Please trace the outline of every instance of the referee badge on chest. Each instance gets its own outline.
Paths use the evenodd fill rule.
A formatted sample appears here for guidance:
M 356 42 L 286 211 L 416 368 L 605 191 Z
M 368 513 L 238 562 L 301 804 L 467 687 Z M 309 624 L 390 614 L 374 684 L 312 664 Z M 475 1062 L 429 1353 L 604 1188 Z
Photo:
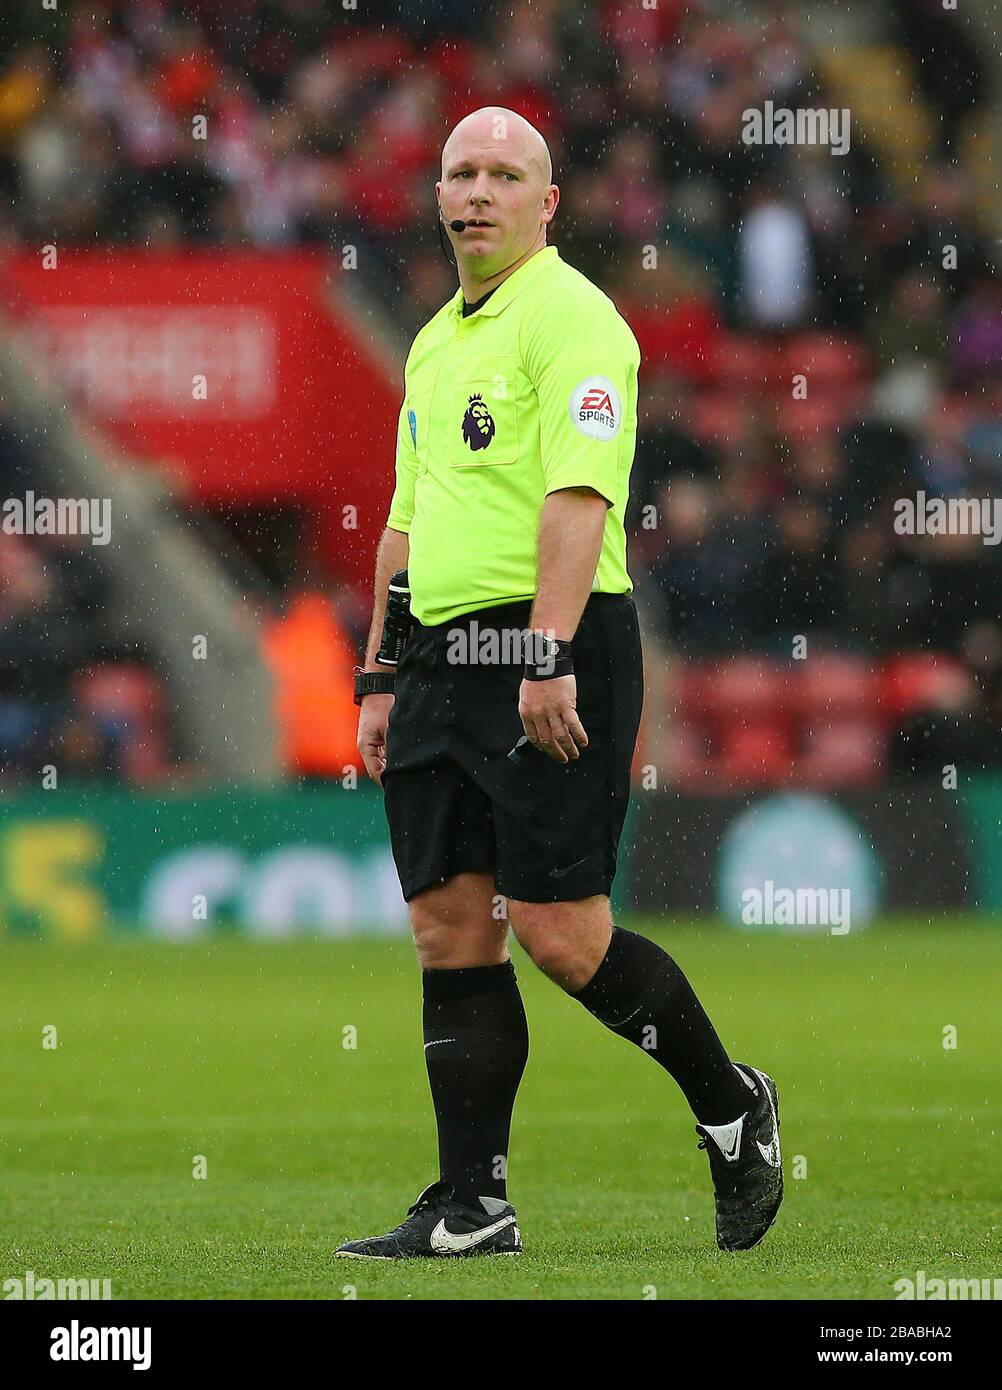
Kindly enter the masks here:
M 492 464 L 511 464 L 518 458 L 517 408 L 514 375 L 514 356 L 495 355 L 479 359 L 474 371 L 469 363 L 465 372 L 459 372 L 450 389 L 450 412 L 452 424 L 448 447 L 448 461 L 451 466 L 468 468 Z
M 497 432 L 495 422 L 480 393 L 475 393 L 469 397 L 469 404 L 463 419 L 463 437 L 473 452 L 488 447 Z

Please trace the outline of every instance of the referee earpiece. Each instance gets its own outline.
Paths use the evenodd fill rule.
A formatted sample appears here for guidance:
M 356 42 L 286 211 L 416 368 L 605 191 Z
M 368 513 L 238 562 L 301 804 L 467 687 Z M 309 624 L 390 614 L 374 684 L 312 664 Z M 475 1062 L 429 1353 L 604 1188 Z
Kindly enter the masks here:
M 437 230 L 441 249 L 444 257 L 452 268 L 458 268 L 457 263 L 454 257 L 451 253 L 451 243 L 449 243 L 445 233 L 445 221 L 440 204 L 438 204 Z

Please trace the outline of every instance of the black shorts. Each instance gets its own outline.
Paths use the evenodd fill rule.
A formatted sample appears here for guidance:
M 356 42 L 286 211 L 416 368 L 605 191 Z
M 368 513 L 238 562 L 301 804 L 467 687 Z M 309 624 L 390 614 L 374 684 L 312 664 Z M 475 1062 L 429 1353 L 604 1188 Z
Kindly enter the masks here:
M 525 601 L 482 610 L 438 626 L 417 627 L 400 660 L 388 728 L 383 786 L 393 854 L 405 900 L 462 872 L 493 873 L 499 895 L 532 902 L 570 901 L 610 892 L 630 790 L 630 775 L 643 702 L 642 654 L 636 609 L 630 595 L 591 594 L 571 646 L 578 692 L 576 708 L 590 742 L 578 759 L 561 765 L 527 743 L 516 762 L 507 756 L 524 732 L 517 710 L 525 651 L 510 636 L 527 628 L 532 604 Z M 465 633 L 468 650 L 495 657 L 494 661 L 455 663 L 457 633 Z M 493 631 L 497 650 L 489 651 Z

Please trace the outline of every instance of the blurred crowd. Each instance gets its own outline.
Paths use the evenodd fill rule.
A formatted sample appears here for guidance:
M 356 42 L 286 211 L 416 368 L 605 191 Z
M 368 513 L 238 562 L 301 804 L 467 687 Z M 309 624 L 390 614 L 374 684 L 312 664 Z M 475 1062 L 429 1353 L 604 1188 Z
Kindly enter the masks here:
M 161 687 L 143 654 L 128 649 L 110 620 L 113 607 L 108 573 L 97 558 L 89 536 L 66 534 L 28 534 L 5 506 L 0 522 L 0 790 L 17 785 L 54 790 L 66 780 L 148 780 L 164 773 L 170 758 L 168 724 Z M 44 474 L 39 467 L 39 451 L 14 431 L 0 409 L 0 498 L 46 497 Z
M 965 27 L 950 20 L 937 0 L 885 0 L 869 18 L 912 76 L 907 100 L 927 112 L 933 134 L 919 177 L 903 185 L 880 147 L 856 125 L 844 156 L 821 145 L 748 145 L 739 137 L 747 108 L 837 108 L 844 102 L 826 76 L 823 41 L 796 4 L 660 0 L 656 8 L 612 0 L 539 0 L 496 7 L 453 0 L 376 1 L 354 10 L 326 0 L 96 0 L 59 9 L 43 39 L 35 13 L 5 21 L 0 50 L 0 237 L 16 244 L 273 247 L 359 244 L 369 284 L 409 335 L 455 291 L 456 279 L 435 238 L 434 188 L 443 136 L 469 110 L 490 102 L 519 110 L 547 135 L 561 199 L 550 237 L 566 258 L 610 293 L 633 326 L 643 350 L 641 421 L 630 511 L 631 560 L 655 633 L 667 647 L 696 657 L 757 650 L 784 660 L 797 634 L 834 649 L 882 655 L 903 649 L 943 650 L 968 663 L 1002 645 L 999 549 L 974 538 L 897 535 L 892 504 L 904 496 L 998 495 L 1002 474 L 1002 299 L 989 231 L 980 222 L 965 142 L 987 92 L 984 70 Z

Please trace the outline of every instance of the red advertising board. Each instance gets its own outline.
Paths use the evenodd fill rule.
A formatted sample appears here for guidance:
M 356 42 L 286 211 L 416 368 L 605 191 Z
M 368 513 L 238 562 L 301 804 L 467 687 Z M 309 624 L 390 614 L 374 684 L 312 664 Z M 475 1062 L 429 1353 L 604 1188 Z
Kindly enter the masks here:
M 184 481 L 184 490 L 207 505 L 302 504 L 311 510 L 321 555 L 348 581 L 369 581 L 375 542 L 382 527 L 392 489 L 393 456 L 401 387 L 370 346 L 337 292 L 341 261 L 316 252 L 94 252 L 64 250 L 53 269 L 44 268 L 42 254 L 15 253 L 4 261 L 6 295 L 85 415 L 132 454 L 148 459 Z M 355 508 L 356 529 L 344 527 L 345 508 Z

